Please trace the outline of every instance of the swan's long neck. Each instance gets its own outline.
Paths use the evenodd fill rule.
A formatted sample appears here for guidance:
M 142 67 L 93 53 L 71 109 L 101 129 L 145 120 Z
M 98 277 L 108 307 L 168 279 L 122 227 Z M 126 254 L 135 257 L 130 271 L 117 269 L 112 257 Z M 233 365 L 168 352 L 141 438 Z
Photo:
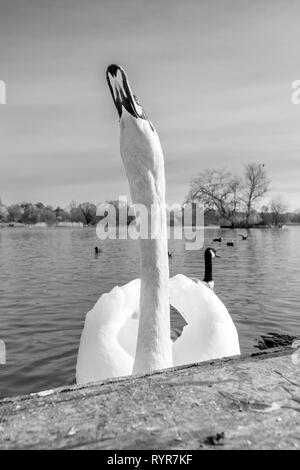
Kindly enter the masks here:
M 126 115 L 123 122 L 121 119 L 121 153 L 130 188 L 131 196 L 134 204 L 143 204 L 143 210 L 138 211 L 140 225 L 148 222 L 148 228 L 152 235 L 140 240 L 140 266 L 141 282 L 140 315 L 136 354 L 132 373 L 144 373 L 172 366 L 172 345 L 170 337 L 169 277 L 165 191 L 164 160 L 158 136 L 151 129 L 148 122 L 139 122 L 139 128 L 132 126 L 132 120 Z M 141 135 L 141 129 L 145 131 Z M 142 227 L 141 233 L 145 233 Z
M 167 249 L 167 233 L 166 216 L 164 194 L 153 194 L 152 219 L 149 223 L 157 238 L 153 239 L 140 239 L 140 261 L 141 283 L 140 314 L 139 328 L 135 360 L 133 369 L 133 373 L 148 372 L 166 367 L 172 366 L 172 358 L 170 332 L 169 291 L 169 273 Z M 147 207 L 150 215 L 151 206 L 150 200 Z
M 139 216 L 141 224 L 149 222 L 148 226 L 151 230 L 152 236 L 140 240 L 141 285 L 140 304 L 140 315 L 136 354 L 132 373 L 146 373 L 172 365 L 172 345 L 170 337 L 169 276 L 167 245 L 167 227 L 166 220 L 164 159 L 158 136 L 154 128 L 146 116 L 138 100 L 132 93 L 125 72 L 120 66 L 113 64 L 107 68 L 107 81 L 120 118 L 120 150 L 129 183 L 133 204 L 144 204 Z M 141 235 L 146 230 L 142 226 Z

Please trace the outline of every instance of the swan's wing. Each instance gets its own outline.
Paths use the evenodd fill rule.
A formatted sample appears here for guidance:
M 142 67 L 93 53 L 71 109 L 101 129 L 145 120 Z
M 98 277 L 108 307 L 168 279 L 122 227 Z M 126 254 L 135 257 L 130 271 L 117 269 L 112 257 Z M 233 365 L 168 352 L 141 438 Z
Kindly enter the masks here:
M 133 357 L 135 357 L 136 348 L 138 332 L 140 309 L 139 303 L 140 297 L 140 280 L 137 280 L 136 284 L 131 287 L 129 282 L 125 287 L 127 288 L 126 297 L 127 301 L 131 300 L 132 304 L 130 310 L 130 314 L 127 318 L 125 324 L 121 328 L 118 334 L 118 343 Z M 171 339 L 174 343 L 181 335 L 183 330 L 187 323 L 182 316 L 179 311 L 175 309 L 171 304 L 170 307 L 170 317 Z
M 127 309 L 124 322 L 119 331 L 117 337 L 119 343 L 127 352 L 133 359 L 135 356 L 136 348 L 138 332 L 139 321 L 140 303 L 140 278 L 134 281 L 123 286 L 124 295 L 125 295 Z
M 84 383 L 104 379 L 110 377 L 114 377 L 132 374 L 133 358 L 118 339 L 118 333 L 138 307 L 139 303 L 139 280 L 134 280 L 125 285 L 120 287 L 116 286 L 108 293 L 103 294 L 96 303 L 92 310 L 87 313 L 84 326 L 81 337 L 77 360 L 76 373 L 77 383 Z
M 202 283 L 196 283 L 186 276 L 179 274 L 170 279 L 170 302 L 181 314 L 185 319 L 188 324 L 184 329 L 181 337 L 177 339 L 173 346 L 174 365 L 184 364 L 240 354 L 239 342 L 236 328 L 226 308 L 214 292 Z

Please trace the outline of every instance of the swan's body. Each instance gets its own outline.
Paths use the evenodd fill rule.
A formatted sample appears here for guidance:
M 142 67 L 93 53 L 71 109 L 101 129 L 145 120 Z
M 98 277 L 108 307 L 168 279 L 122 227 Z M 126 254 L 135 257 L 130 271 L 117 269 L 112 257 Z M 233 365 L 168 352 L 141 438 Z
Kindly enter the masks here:
M 132 94 L 124 71 L 119 66 L 109 66 L 107 74 L 108 82 L 120 119 L 120 148 L 133 202 L 146 206 L 149 215 L 152 208 L 151 228 L 154 238 L 140 239 L 140 264 L 141 280 L 135 280 L 121 287 L 115 287 L 111 292 L 102 295 L 91 311 L 87 314 L 81 338 L 77 361 L 76 378 L 78 383 L 82 383 L 134 373 L 145 373 L 171 366 L 221 357 L 239 353 L 238 337 L 235 327 L 225 307 L 213 292 L 204 284 L 197 284 L 182 274 L 169 279 L 165 194 L 164 160 L 158 136 L 137 100 Z M 170 313 L 169 302 L 179 311 L 188 323 L 181 336 L 172 347 L 170 331 Z
M 140 291 L 140 280 L 136 279 L 121 287 L 115 287 L 108 293 L 102 295 L 91 311 L 87 314 L 84 328 L 81 339 L 77 365 L 77 383 L 83 383 L 132 374 L 138 334 Z M 170 304 L 178 310 L 187 323 L 182 334 L 173 344 L 173 362 L 174 366 L 192 363 L 240 354 L 238 335 L 234 324 L 225 306 L 209 287 L 202 281 L 196 282 L 184 275 L 179 274 L 170 279 Z

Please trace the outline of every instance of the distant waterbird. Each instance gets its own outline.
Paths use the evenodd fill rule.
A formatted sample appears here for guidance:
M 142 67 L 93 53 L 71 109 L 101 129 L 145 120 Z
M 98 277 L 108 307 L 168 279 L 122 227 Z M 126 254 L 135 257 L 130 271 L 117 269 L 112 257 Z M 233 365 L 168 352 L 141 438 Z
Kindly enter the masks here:
M 234 245 L 234 241 L 233 240 L 228 242 L 227 241 L 227 246 L 229 246 L 233 247 Z
M 247 240 L 249 236 L 250 235 L 238 234 L 241 238 L 242 236 L 242 240 Z
M 200 282 L 204 283 L 206 285 L 212 290 L 214 289 L 214 283 L 212 271 L 212 260 L 216 257 L 220 258 L 215 249 L 209 247 L 205 250 L 204 254 L 205 266 L 205 271 L 203 281 L 200 281 L 200 280 L 196 278 L 192 278 L 195 282 L 199 283 Z
M 100 248 L 97 247 L 99 246 L 95 246 L 94 251 L 96 256 L 97 255 L 100 253 L 102 253 L 102 249 Z
M 214 237 L 213 242 L 220 242 L 221 243 L 223 239 L 223 237 L 221 236 L 217 238 L 215 238 Z
M 205 273 L 204 277 L 203 282 L 207 284 L 209 288 L 213 290 L 214 288 L 214 282 L 212 272 L 212 260 L 216 257 L 220 257 L 217 253 L 215 249 L 211 248 L 207 248 L 204 255 L 205 259 Z

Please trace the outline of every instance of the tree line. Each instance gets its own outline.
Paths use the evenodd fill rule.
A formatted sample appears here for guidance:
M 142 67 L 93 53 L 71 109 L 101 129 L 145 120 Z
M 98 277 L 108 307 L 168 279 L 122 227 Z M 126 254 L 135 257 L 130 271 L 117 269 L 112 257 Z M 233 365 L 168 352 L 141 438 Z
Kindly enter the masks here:
M 188 194 L 186 198 L 186 202 L 201 202 L 205 206 L 207 217 L 214 217 L 214 224 L 215 222 L 233 227 L 249 227 L 255 225 L 279 225 L 288 222 L 300 223 L 300 213 L 287 213 L 287 206 L 282 197 L 280 196 L 275 197 L 258 209 L 258 203 L 264 199 L 270 190 L 271 182 L 263 163 L 250 163 L 244 166 L 244 174 L 240 176 L 235 175 L 225 169 L 206 169 L 202 171 L 195 177 L 191 180 Z
M 282 197 L 274 197 L 267 203 L 258 208 L 259 203 L 265 198 L 270 189 L 271 182 L 263 163 L 250 163 L 244 166 L 244 172 L 242 176 L 235 175 L 225 169 L 205 169 L 191 180 L 188 194 L 184 203 L 203 203 L 205 210 L 205 225 L 214 224 L 227 225 L 233 227 L 249 227 L 255 225 L 279 225 L 287 222 L 300 223 L 300 210 L 294 213 L 287 212 L 287 206 Z M 35 203 L 25 202 L 5 206 L 0 200 L 0 223 L 11 223 L 34 224 L 42 222 L 52 225 L 62 222 L 79 222 L 87 226 L 96 224 L 102 217 L 97 216 L 97 207 L 94 203 L 88 202 L 79 203 L 72 201 L 66 208 L 54 207 L 39 202 Z M 127 210 L 127 225 L 136 217 L 128 214 L 129 210 L 127 203 L 116 200 L 105 201 L 104 205 L 113 203 L 116 213 L 116 223 L 119 224 L 119 215 L 121 208 Z M 168 214 L 171 226 L 174 222 L 174 216 Z
M 103 216 L 97 216 L 97 207 L 94 203 L 88 202 L 78 203 L 73 201 L 65 208 L 57 207 L 55 208 L 50 205 L 45 205 L 41 202 L 34 203 L 28 202 L 23 202 L 18 204 L 6 205 L 3 204 L 0 198 L 0 222 L 5 223 L 11 223 L 34 224 L 43 222 L 49 225 L 53 225 L 62 222 L 72 222 L 81 223 L 87 226 L 96 224 Z M 104 204 L 113 204 L 116 210 L 117 220 L 118 222 L 120 207 L 120 201 L 108 201 Z M 132 216 L 128 215 L 129 208 L 126 204 L 127 216 L 127 224 L 132 220 Z

